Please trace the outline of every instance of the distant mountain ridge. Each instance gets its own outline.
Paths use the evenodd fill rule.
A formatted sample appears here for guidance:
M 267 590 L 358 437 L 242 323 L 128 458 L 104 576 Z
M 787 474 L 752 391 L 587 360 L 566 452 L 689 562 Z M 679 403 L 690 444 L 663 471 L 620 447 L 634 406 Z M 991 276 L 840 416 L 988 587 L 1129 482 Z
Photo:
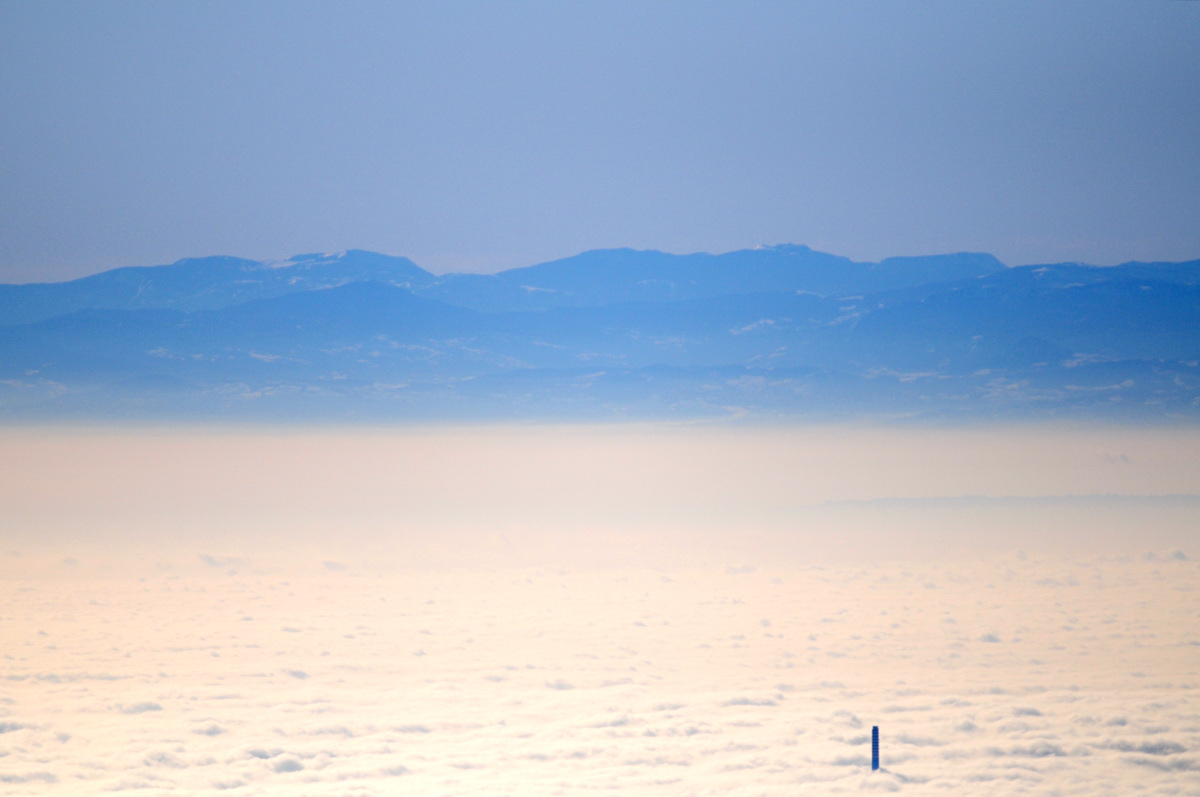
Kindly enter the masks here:
M 567 306 L 594 306 L 624 301 L 678 301 L 726 294 L 801 290 L 823 294 L 871 292 L 983 275 L 1005 268 L 991 255 L 959 254 L 911 258 L 893 258 L 877 263 L 860 263 L 800 246 L 786 245 L 725 253 L 681 255 L 626 249 L 588 251 L 572 257 L 490 275 L 452 274 L 437 277 L 406 258 L 355 250 L 334 254 L 297 255 L 282 263 L 272 264 L 224 256 L 186 259 L 170 265 L 116 269 L 69 282 L 0 286 L 0 325 L 27 323 L 83 309 L 217 309 L 257 299 L 340 286 L 354 281 L 379 281 L 451 304 L 486 311 L 515 311 Z
M 704 253 L 681 255 L 626 249 L 588 251 L 573 257 L 489 275 L 451 275 L 422 291 L 433 298 L 479 310 L 520 310 L 567 306 L 595 306 L 626 301 L 680 301 L 730 294 L 805 291 L 824 295 L 863 293 L 978 276 L 1004 269 L 1004 265 L 990 255 L 958 254 L 911 258 L 894 258 L 877 263 L 863 263 L 793 245 L 781 245 L 712 255 Z
M 1200 419 L 1200 261 L 1096 267 L 1074 263 L 1009 268 L 990 255 L 965 253 L 860 263 L 800 246 L 786 245 L 712 255 L 607 249 L 493 275 L 433 275 L 407 259 L 354 250 L 333 255 L 298 255 L 278 265 L 227 257 L 190 259 L 168 266 L 120 269 L 65 283 L 0 286 L 0 418 L 158 417 L 320 419 L 715 417 L 730 414 L 757 417 L 1106 417 Z
M 333 287 L 356 281 L 372 280 L 414 289 L 431 284 L 435 277 L 405 258 L 354 250 L 337 255 L 298 255 L 279 265 L 226 256 L 184 259 L 170 265 L 119 268 L 68 282 L 0 285 L 0 325 L 28 323 L 84 309 L 175 309 L 188 311 L 223 308 L 262 298 Z

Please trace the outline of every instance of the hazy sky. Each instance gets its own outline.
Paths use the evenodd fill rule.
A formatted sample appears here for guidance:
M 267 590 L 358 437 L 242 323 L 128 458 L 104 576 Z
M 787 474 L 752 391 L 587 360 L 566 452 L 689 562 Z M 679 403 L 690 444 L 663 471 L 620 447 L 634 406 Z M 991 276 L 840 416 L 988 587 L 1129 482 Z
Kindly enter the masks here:
M 989 250 L 1010 264 L 1075 259 L 1101 263 L 1200 256 L 1200 3 L 1165 0 L 1130 2 L 839 2 L 803 3 L 427 3 L 5 3 L 0 6 L 0 281 L 63 279 L 121 265 L 145 265 L 216 253 L 279 259 L 299 252 L 365 248 L 409 256 L 433 270 L 497 270 L 604 246 L 721 251 L 764 243 L 797 242 L 861 259 L 957 250 Z

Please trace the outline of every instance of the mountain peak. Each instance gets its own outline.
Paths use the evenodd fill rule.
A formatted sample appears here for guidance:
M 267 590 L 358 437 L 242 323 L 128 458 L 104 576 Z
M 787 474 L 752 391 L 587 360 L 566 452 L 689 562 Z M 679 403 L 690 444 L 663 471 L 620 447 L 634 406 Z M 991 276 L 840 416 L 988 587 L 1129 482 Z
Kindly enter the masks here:
M 771 245 L 761 244 L 752 247 L 753 251 L 759 251 L 776 252 L 786 254 L 801 254 L 815 252 L 809 246 L 800 244 L 785 243 Z

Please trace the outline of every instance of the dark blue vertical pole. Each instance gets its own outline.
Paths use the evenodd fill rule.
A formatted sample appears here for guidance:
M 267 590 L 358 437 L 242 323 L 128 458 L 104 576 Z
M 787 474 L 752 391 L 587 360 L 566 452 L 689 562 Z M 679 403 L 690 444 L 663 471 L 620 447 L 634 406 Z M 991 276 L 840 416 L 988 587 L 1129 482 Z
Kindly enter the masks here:
M 872 731 L 872 770 L 879 770 L 879 730 L 878 726 L 873 726 Z

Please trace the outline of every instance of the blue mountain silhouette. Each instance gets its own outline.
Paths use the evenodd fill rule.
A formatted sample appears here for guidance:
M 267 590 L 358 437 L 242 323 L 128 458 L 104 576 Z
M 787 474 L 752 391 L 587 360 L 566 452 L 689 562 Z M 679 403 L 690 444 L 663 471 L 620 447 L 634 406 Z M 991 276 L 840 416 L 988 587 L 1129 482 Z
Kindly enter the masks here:
M 187 260 L 169 266 L 121 269 L 66 283 L 0 286 L 0 415 L 12 418 L 100 417 L 411 418 L 542 417 L 567 418 L 696 417 L 744 414 L 769 417 L 839 417 L 844 416 L 1196 418 L 1200 408 L 1200 261 L 1095 267 L 1075 263 L 1008 268 L 989 255 L 957 254 L 862 263 L 788 244 L 717 255 L 605 250 L 493 275 L 433 275 L 405 259 L 355 250 L 337 255 L 302 255 L 277 265 L 225 257 Z

